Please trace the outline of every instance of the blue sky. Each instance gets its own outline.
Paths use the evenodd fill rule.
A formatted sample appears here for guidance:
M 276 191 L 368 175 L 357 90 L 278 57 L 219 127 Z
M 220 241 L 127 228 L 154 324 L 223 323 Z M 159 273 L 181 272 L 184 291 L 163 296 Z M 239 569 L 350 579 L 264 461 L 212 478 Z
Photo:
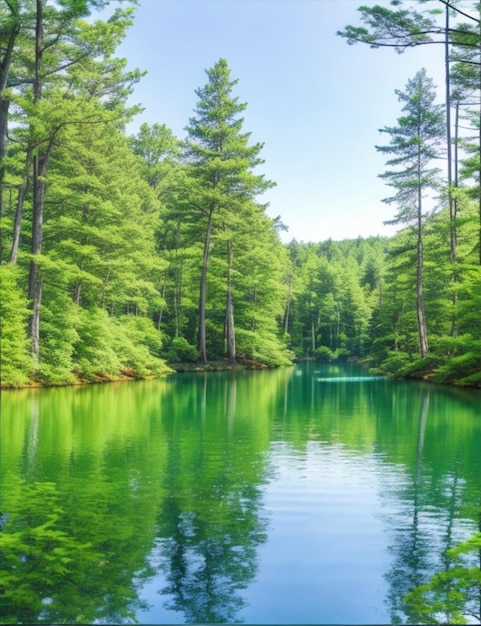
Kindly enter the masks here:
M 232 78 L 239 81 L 234 92 L 241 102 L 249 103 L 244 115 L 244 130 L 252 133 L 252 141 L 265 143 L 262 153 L 266 163 L 257 170 L 278 184 L 261 198 L 269 204 L 268 213 L 275 218 L 278 214 L 289 229 L 283 240 L 316 241 L 393 234 L 393 227 L 383 226 L 383 220 L 391 219 L 396 209 L 380 201 L 392 192 L 377 176 L 385 169 L 384 157 L 373 147 L 388 140 L 377 131 L 381 127 L 394 124 L 401 111 L 394 89 L 402 89 L 418 70 L 425 67 L 437 86 L 441 103 L 444 65 L 442 46 L 422 46 L 399 55 L 391 49 L 373 50 L 363 45 L 348 46 L 335 32 L 348 24 L 359 24 L 357 9 L 360 4 L 390 4 L 386 1 L 354 0 L 140 0 L 134 23 L 118 53 L 129 60 L 129 68 L 137 67 L 149 73 L 136 87 L 132 102 L 141 103 L 145 110 L 129 130 L 133 133 L 141 122 L 166 124 L 181 139 L 197 100 L 194 90 L 206 83 L 205 70 L 222 57 L 228 61 Z

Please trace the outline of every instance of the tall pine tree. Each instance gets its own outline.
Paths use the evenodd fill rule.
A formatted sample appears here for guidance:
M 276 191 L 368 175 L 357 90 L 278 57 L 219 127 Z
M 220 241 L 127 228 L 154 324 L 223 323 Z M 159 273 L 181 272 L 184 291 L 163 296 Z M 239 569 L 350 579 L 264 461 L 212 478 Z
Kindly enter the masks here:
M 199 296 L 199 350 L 201 361 L 207 363 L 206 334 L 206 307 L 208 266 L 213 232 L 225 222 L 229 213 L 239 213 L 247 201 L 252 199 L 273 185 L 261 175 L 255 174 L 253 169 L 264 162 L 258 156 L 264 144 L 249 145 L 250 133 L 242 132 L 243 119 L 240 115 L 247 105 L 231 94 L 238 81 L 230 79 L 230 71 L 226 59 L 220 59 L 211 69 L 207 70 L 208 83 L 195 91 L 199 99 L 187 129 L 186 155 L 192 181 L 190 206 L 197 213 L 203 228 L 203 252 Z
M 432 80 L 428 78 L 425 69 L 421 69 L 408 83 L 404 92 L 397 90 L 398 99 L 403 105 L 402 110 L 404 115 L 397 119 L 398 125 L 394 127 L 385 127 L 379 130 L 391 136 L 389 145 L 376 147 L 381 153 L 394 155 L 386 164 L 392 168 L 380 175 L 395 191 L 395 195 L 384 200 L 388 203 L 395 203 L 399 209 L 391 224 L 405 224 L 412 228 L 416 236 L 416 308 L 421 358 L 425 357 L 429 351 L 427 326 L 423 298 L 423 269 L 424 265 L 423 238 L 423 227 L 425 216 L 424 201 L 428 192 L 436 189 L 438 170 L 432 168 L 432 161 L 440 156 L 436 149 L 442 139 L 444 131 L 444 116 L 441 106 L 435 104 L 436 95 Z

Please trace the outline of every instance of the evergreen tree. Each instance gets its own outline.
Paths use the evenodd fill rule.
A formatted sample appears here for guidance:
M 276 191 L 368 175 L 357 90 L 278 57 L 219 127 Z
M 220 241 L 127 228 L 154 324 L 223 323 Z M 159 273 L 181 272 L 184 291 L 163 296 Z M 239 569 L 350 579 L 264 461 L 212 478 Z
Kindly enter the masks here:
M 370 6 L 361 6 L 359 10 L 363 26 L 348 26 L 337 34 L 346 39 L 349 45 L 359 42 L 366 43 L 372 48 L 390 47 L 401 53 L 409 48 L 431 44 L 442 44 L 444 52 L 445 74 L 446 138 L 447 174 L 446 197 L 448 201 L 450 224 L 450 261 L 455 264 L 457 253 L 457 196 L 455 191 L 458 184 L 459 132 L 459 122 L 460 92 L 455 86 L 453 94 L 452 86 L 453 78 L 451 70 L 452 62 L 456 61 L 466 70 L 473 70 L 477 76 L 476 89 L 479 90 L 479 73 L 481 66 L 479 55 L 481 44 L 481 34 L 479 30 L 480 4 L 473 2 L 470 10 L 447 0 L 439 0 L 442 8 L 432 8 L 431 3 L 419 1 L 429 6 L 423 11 L 417 11 L 411 7 L 404 8 L 402 0 L 392 1 L 393 9 L 378 5 Z M 478 157 L 481 147 L 481 136 L 478 128 L 477 147 Z M 478 198 L 479 214 L 481 217 L 481 194 L 478 186 Z M 451 113 L 454 105 L 455 111 L 454 133 Z M 476 165 L 479 176 L 479 158 Z M 457 20 L 469 20 L 460 24 Z M 451 147 L 454 139 L 454 155 Z
M 413 79 L 408 81 L 405 92 L 396 91 L 399 101 L 403 104 L 402 111 L 406 114 L 399 118 L 397 127 L 385 127 L 379 131 L 390 135 L 390 145 L 375 147 L 382 153 L 396 155 L 387 161 L 387 165 L 395 167 L 380 175 L 396 191 L 395 195 L 383 201 L 398 204 L 398 213 L 389 223 L 398 224 L 406 224 L 414 228 L 416 235 L 416 309 L 419 338 L 420 353 L 423 358 L 427 355 L 429 347 L 423 295 L 424 271 L 423 228 L 425 217 L 424 201 L 427 192 L 434 190 L 437 186 L 438 169 L 431 169 L 432 160 L 440 156 L 436 150 L 444 131 L 444 117 L 441 107 L 435 104 L 436 95 L 432 81 L 423 69 L 418 72 Z
M 98 119 L 79 119 L 72 110 L 72 94 L 101 98 L 106 109 L 112 109 L 111 93 L 115 88 L 115 78 L 123 88 L 123 94 L 118 98 L 122 90 L 117 89 L 117 103 L 125 99 L 129 92 L 124 83 L 138 79 L 138 73 L 123 75 L 118 63 L 108 63 L 109 59 L 131 22 L 130 10 L 117 11 L 108 22 L 85 23 L 81 18 L 88 15 L 91 6 L 102 6 L 103 2 L 84 0 L 77 2 L 69 0 L 55 5 L 42 0 L 33 0 L 24 4 L 12 2 L 18 9 L 22 37 L 16 37 L 21 44 L 16 54 L 15 80 L 6 78 L 8 84 L 13 84 L 9 96 L 16 104 L 17 116 L 17 136 L 23 140 L 25 164 L 18 191 L 11 241 L 10 263 L 16 263 L 19 249 L 19 240 L 23 221 L 24 205 L 28 195 L 30 214 L 30 260 L 28 294 L 31 310 L 29 327 L 34 358 L 38 361 L 40 353 L 40 313 L 42 301 L 43 283 L 40 265 L 43 245 L 43 227 L 45 219 L 45 201 L 50 160 L 55 146 L 60 142 L 67 126 L 71 124 L 100 123 Z M 94 84 L 103 86 L 95 93 L 84 86 Z M 116 111 L 111 116 L 117 118 L 120 112 Z M 102 74 L 110 78 L 102 82 Z M 83 69 L 77 68 L 82 60 Z M 110 81 L 110 89 L 104 84 Z
M 197 218 L 202 224 L 204 234 L 199 296 L 199 351 L 202 362 L 207 362 L 206 336 L 206 310 L 208 267 L 213 233 L 225 219 L 225 214 L 241 212 L 244 204 L 273 185 L 261 175 L 254 174 L 253 169 L 264 162 L 258 157 L 263 145 L 259 143 L 249 145 L 250 134 L 242 132 L 243 120 L 240 115 L 247 105 L 239 102 L 231 93 L 238 81 L 230 79 L 230 70 L 225 59 L 220 59 L 211 69 L 207 70 L 208 82 L 204 87 L 197 89 L 198 103 L 186 129 L 188 134 L 185 155 L 192 183 L 190 191 L 191 197 L 190 206 L 197 214 Z

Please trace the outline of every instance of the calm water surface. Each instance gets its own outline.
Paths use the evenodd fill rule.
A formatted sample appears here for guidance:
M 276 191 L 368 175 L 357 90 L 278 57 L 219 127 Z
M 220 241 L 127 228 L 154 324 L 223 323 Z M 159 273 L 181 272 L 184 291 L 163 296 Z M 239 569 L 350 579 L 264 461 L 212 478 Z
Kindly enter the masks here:
M 440 388 L 421 383 L 369 379 L 359 366 L 323 366 L 307 363 L 285 370 L 234 373 L 182 374 L 165 380 L 58 389 L 2 392 L 0 485 L 0 622 L 169 623 L 382 623 L 410 621 L 402 601 L 405 593 L 443 567 L 443 550 L 478 530 L 481 496 L 481 396 L 480 392 Z

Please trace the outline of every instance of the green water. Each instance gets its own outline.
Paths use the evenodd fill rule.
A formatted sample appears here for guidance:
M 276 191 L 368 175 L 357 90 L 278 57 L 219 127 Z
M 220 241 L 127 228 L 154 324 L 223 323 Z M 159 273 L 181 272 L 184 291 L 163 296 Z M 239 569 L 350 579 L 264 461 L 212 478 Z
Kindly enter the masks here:
M 310 363 L 284 370 L 234 373 L 182 374 L 164 380 L 44 390 L 2 391 L 1 403 L 0 515 L 0 623 L 34 622 L 183 623 L 385 623 L 408 620 L 402 600 L 405 593 L 443 567 L 443 551 L 478 529 L 481 498 L 481 393 L 436 387 L 421 383 L 368 379 L 360 367 L 321 366 Z

